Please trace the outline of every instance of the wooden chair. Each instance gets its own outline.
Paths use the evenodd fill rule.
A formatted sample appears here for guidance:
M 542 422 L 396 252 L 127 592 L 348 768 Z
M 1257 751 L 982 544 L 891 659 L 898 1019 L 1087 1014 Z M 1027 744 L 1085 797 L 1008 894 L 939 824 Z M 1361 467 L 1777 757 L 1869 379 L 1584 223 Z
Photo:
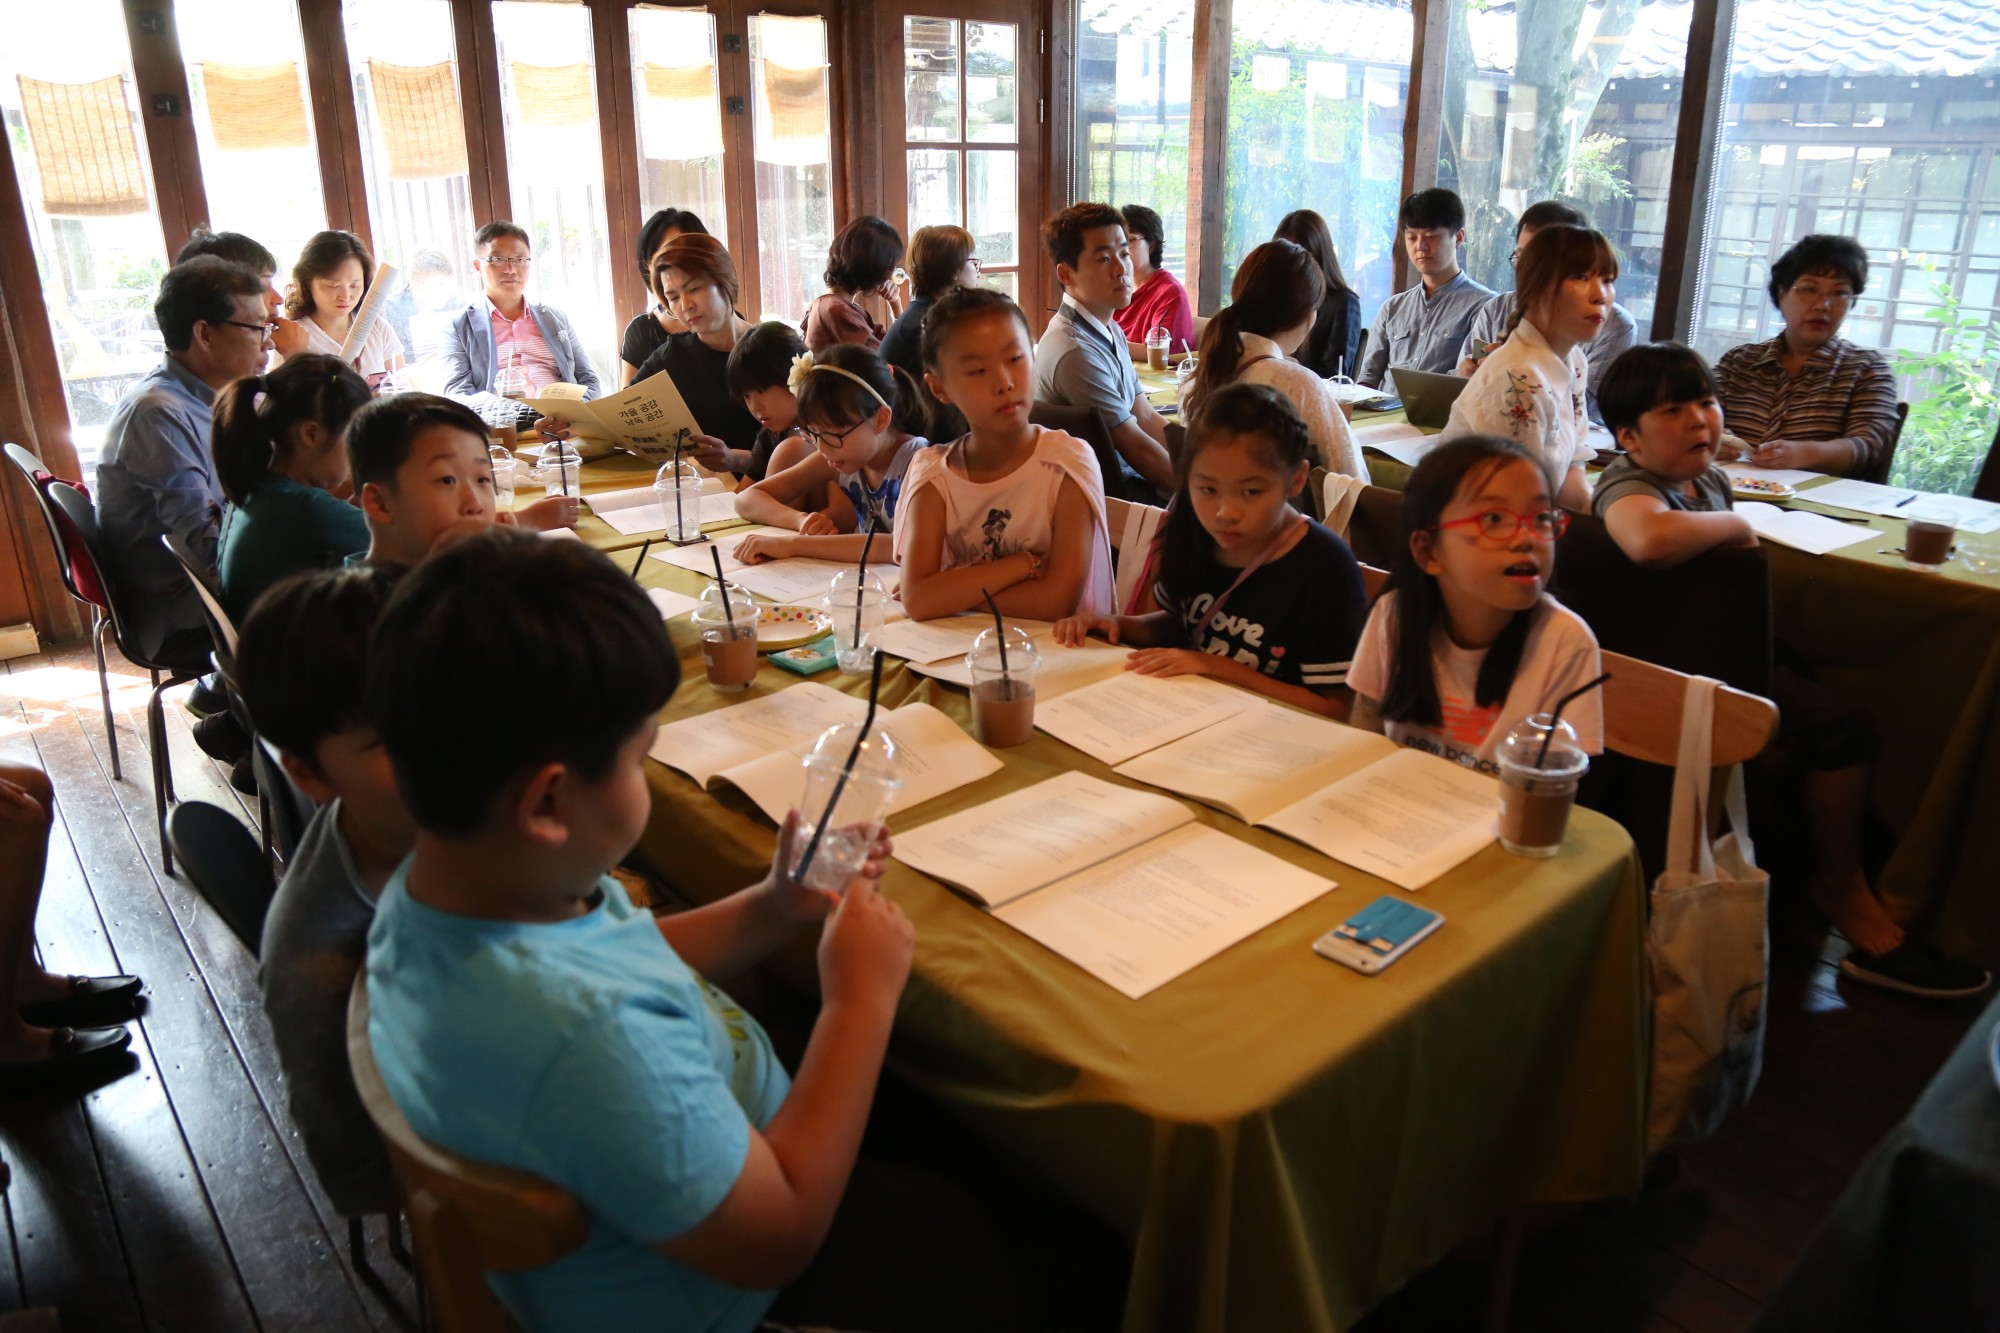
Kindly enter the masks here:
M 368 1031 L 369 1010 L 365 971 L 357 975 L 350 999 L 347 1034 L 351 1068 L 360 1097 L 385 1142 L 410 1224 L 419 1277 L 433 1327 L 441 1333 L 517 1333 L 518 1326 L 486 1285 L 486 1271 L 520 1271 L 550 1265 L 583 1244 L 589 1224 L 575 1197 L 528 1173 L 472 1161 L 433 1146 L 415 1133 L 389 1094 L 373 1056 Z
M 1671 768 L 1678 763 L 1683 708 L 1690 675 L 1614 652 L 1603 652 L 1603 667 L 1612 676 L 1603 687 L 1604 741 L 1607 749 L 1634 759 Z M 1749 761 L 1761 753 L 1777 730 L 1778 708 L 1771 700 L 1720 684 L 1715 694 L 1712 763 L 1718 769 Z
M 1380 596 L 1385 589 L 1390 577 L 1389 571 L 1363 562 L 1360 567 L 1367 599 L 1371 606 Z
M 1100 413 L 1093 409 L 1037 401 L 1031 405 L 1030 419 L 1033 424 L 1072 435 L 1089 445 L 1098 462 L 1107 496 L 1148 502 L 1154 498 L 1153 488 L 1140 479 L 1128 478 L 1110 433 Z
M 1393 567 L 1404 542 L 1402 527 L 1402 496 L 1400 492 L 1370 484 L 1361 494 L 1349 523 L 1347 541 L 1358 559 L 1385 569 Z
M 1972 496 L 1977 499 L 2000 502 L 2000 430 L 1996 430 L 1996 434 L 1972 489 Z
M 1156 608 L 1145 575 L 1152 562 L 1149 558 L 1150 548 L 1167 514 L 1163 508 L 1107 497 L 1106 512 L 1115 567 L 1114 600 L 1118 614 L 1143 614 Z

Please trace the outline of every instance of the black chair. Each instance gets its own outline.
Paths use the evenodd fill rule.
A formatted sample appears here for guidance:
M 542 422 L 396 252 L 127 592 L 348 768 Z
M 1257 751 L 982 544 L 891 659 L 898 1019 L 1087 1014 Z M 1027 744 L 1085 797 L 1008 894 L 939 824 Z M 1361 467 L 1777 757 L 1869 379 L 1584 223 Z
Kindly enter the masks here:
M 148 731 L 155 802 L 163 868 L 170 876 L 173 870 L 172 853 L 166 831 L 167 809 L 174 800 L 170 759 L 162 696 L 166 689 L 199 679 L 207 668 L 207 663 L 169 663 L 139 650 L 124 610 L 122 594 L 110 577 L 91 499 L 69 483 L 54 480 L 45 491 L 73 527 L 102 583 L 114 641 L 126 659 L 149 672 L 152 684 L 148 705 Z
M 114 782 L 122 778 L 113 712 L 110 704 L 104 638 L 110 623 L 108 607 L 94 563 L 88 565 L 89 554 L 72 550 L 57 511 L 45 489 L 46 472 L 39 459 L 17 444 L 7 443 L 0 447 L 20 472 L 44 520 L 53 547 L 64 586 L 72 597 L 91 609 L 92 637 L 99 679 L 106 735 Z
M 1030 422 L 1045 428 L 1061 431 L 1085 442 L 1096 457 L 1104 483 L 1106 497 L 1150 504 L 1162 504 L 1162 498 L 1156 489 L 1140 478 L 1129 477 L 1101 414 L 1093 409 L 1036 401 L 1030 408 Z
M 1365 363 L 1370 331 L 1364 324 L 1357 338 L 1356 351 L 1353 365 L 1349 367 L 1347 373 L 1358 384 L 1361 379 L 1361 370 Z
M 1856 474 L 1857 478 L 1877 484 L 1888 484 L 1902 432 L 1909 416 L 1910 403 L 1898 401 L 1896 412 L 1896 426 L 1888 446 L 1881 455 L 1866 471 Z
M 251 753 L 253 769 L 259 789 L 265 817 L 264 823 L 267 845 L 281 865 L 289 864 L 309 822 L 319 807 L 296 787 L 269 745 L 260 737 L 253 739 Z
M 187 878 L 254 957 L 260 952 L 262 928 L 276 890 L 268 860 L 254 837 L 239 819 L 215 805 L 198 801 L 179 802 L 167 817 L 167 835 L 182 862 Z
M 1996 430 L 1995 440 L 1990 446 L 1986 457 L 1972 489 L 1972 496 L 1977 499 L 2000 502 L 2000 430 Z

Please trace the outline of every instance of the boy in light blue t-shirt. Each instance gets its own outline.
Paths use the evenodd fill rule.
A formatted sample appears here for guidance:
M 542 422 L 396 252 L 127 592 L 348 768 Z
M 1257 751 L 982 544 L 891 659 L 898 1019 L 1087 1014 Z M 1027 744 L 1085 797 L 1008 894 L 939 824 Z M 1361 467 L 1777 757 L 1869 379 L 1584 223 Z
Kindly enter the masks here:
M 912 950 L 911 924 L 876 888 L 887 839 L 842 895 L 811 891 L 780 874 L 713 905 L 658 920 L 635 908 L 607 871 L 638 841 L 651 803 L 642 767 L 679 662 L 656 610 L 631 580 L 594 550 L 495 528 L 435 552 L 407 577 L 375 631 L 366 700 L 417 828 L 415 851 L 385 886 L 369 938 L 370 1039 L 389 1091 L 418 1134 L 449 1151 L 538 1174 L 579 1198 L 591 1221 L 584 1244 L 548 1267 L 488 1277 L 503 1302 L 527 1330 L 749 1330 L 820 1247 L 853 1167 Z M 794 1084 L 776 1060 L 763 1030 L 702 978 L 747 968 L 804 928 L 820 926 L 822 1008 Z M 542 723 L 495 723 L 489 694 L 471 686 L 501 666 L 562 706 Z M 793 827 L 781 829 L 776 865 L 789 865 Z

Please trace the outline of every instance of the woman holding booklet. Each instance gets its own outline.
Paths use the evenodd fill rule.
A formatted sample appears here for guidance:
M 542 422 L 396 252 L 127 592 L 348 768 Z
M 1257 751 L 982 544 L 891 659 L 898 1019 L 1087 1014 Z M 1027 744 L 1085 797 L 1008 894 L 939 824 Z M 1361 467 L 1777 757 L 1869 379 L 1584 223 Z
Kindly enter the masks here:
M 306 333 L 304 351 L 339 357 L 356 315 L 375 277 L 375 259 L 359 237 L 347 231 L 330 230 L 317 233 L 306 243 L 294 268 L 284 313 Z M 405 364 L 404 348 L 393 327 L 384 319 L 376 319 L 364 338 L 353 365 L 373 390 Z

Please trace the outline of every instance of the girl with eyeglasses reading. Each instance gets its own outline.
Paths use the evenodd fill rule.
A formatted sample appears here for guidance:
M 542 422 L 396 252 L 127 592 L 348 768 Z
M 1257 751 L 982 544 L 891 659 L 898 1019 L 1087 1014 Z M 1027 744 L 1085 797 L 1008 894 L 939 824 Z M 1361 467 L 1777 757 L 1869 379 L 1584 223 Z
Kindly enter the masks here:
M 794 556 L 853 562 L 862 556 L 871 522 L 877 534 L 869 558 L 887 557 L 904 475 L 916 453 L 927 446 L 928 413 L 922 392 L 906 373 L 891 368 L 878 353 L 856 344 L 835 344 L 819 357 L 808 354 L 795 359 L 790 376 L 801 433 L 815 448 L 810 457 L 738 494 L 738 515 L 753 521 L 796 530 L 798 536 L 751 536 L 738 545 L 737 558 L 753 563 Z
M 1403 496 L 1404 547 L 1361 635 L 1348 681 L 1356 696 L 1352 724 L 1483 772 L 1496 773 L 1495 748 L 1514 726 L 1600 674 L 1599 648 L 1589 626 L 1545 592 L 1554 564 L 1554 542 L 1569 525 L 1540 459 L 1518 443 L 1474 434 L 1453 440 L 1428 453 L 1411 475 Z M 1602 749 L 1601 695 L 1594 691 L 1573 700 L 1563 712 L 1588 754 Z

